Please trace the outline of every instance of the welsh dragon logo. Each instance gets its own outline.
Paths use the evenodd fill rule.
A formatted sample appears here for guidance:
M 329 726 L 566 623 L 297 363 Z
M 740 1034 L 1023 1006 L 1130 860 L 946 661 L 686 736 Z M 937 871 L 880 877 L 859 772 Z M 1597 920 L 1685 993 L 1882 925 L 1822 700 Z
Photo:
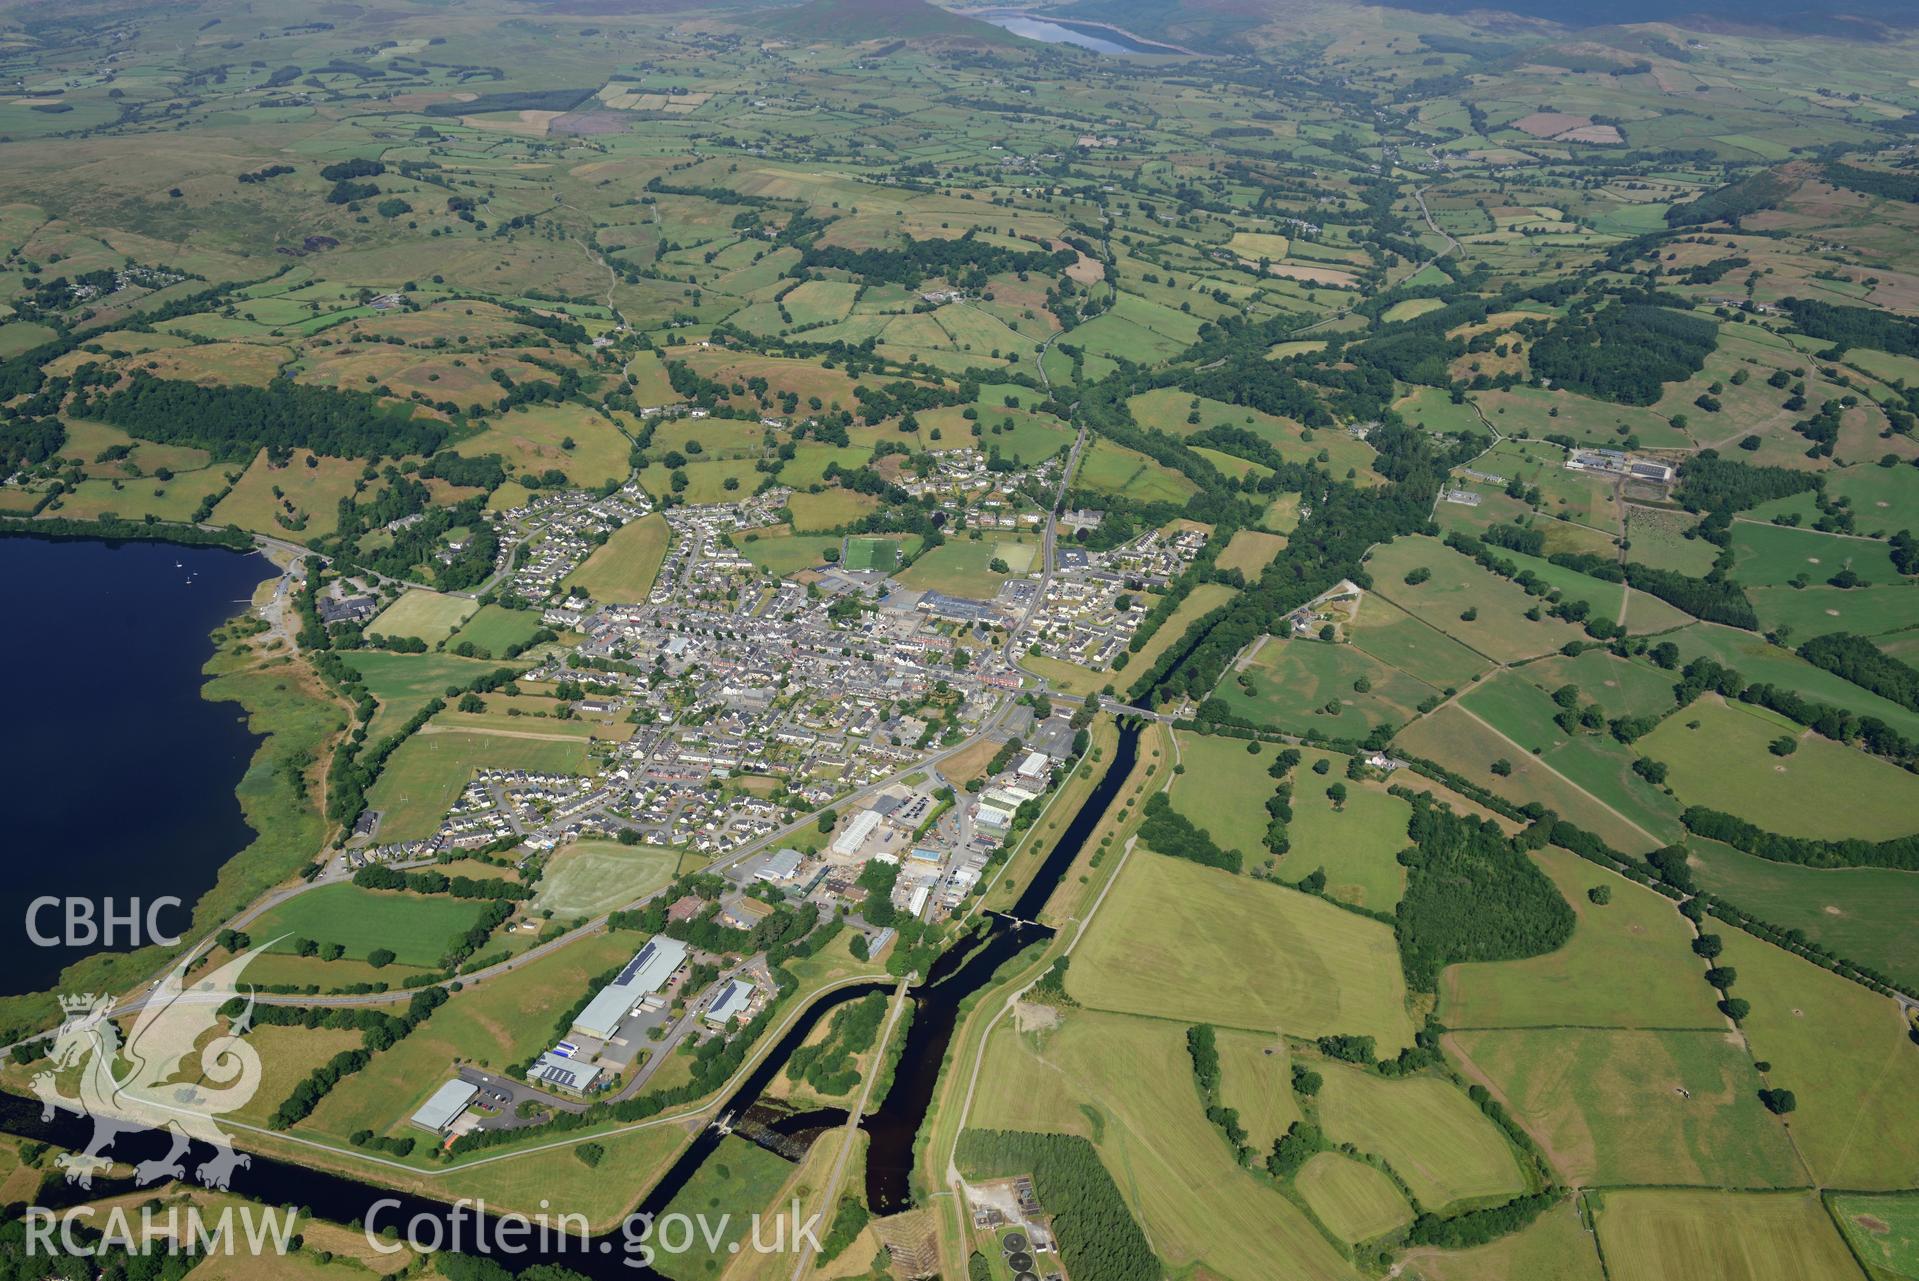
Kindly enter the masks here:
M 51 1120 L 57 1109 L 93 1119 L 92 1139 L 83 1151 L 57 1157 L 68 1181 L 90 1189 L 94 1173 L 112 1165 L 106 1153 L 120 1133 L 163 1129 L 172 1133 L 172 1148 L 164 1157 L 135 1166 L 136 1183 L 143 1186 L 164 1178 L 186 1178 L 185 1157 L 193 1140 L 214 1148 L 214 1155 L 194 1169 L 195 1176 L 208 1187 L 227 1190 L 234 1169 L 250 1165 L 250 1157 L 236 1152 L 214 1118 L 245 1106 L 258 1090 L 263 1072 L 256 1051 L 243 1037 L 250 1026 L 254 998 L 249 987 L 241 1012 L 216 1036 L 222 1007 L 239 995 L 238 975 L 263 948 L 255 948 L 188 984 L 185 961 L 145 995 L 124 1045 L 111 1014 L 116 1000 L 109 995 L 62 996 L 64 1020 L 54 1036 L 50 1069 L 36 1074 L 31 1085 L 43 1104 L 42 1120 Z M 61 1094 L 56 1079 L 78 1066 L 78 1098 Z

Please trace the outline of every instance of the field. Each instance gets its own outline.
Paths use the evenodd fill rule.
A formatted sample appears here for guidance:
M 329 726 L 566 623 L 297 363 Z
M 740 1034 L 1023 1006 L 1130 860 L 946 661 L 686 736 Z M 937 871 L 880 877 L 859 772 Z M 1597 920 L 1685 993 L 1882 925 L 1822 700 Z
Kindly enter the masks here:
M 672 879 L 681 857 L 678 851 L 638 845 L 630 846 L 607 840 L 580 840 L 560 847 L 549 860 L 531 907 L 537 911 L 549 911 L 562 920 L 598 916 L 624 906 L 663 887 Z
M 1656 1280 L 1685 1277 L 1720 1277 L 1756 1281 L 1856 1281 L 1859 1271 L 1817 1198 L 1808 1194 L 1759 1194 L 1632 1190 L 1608 1192 L 1597 1198 L 1596 1222 L 1599 1241 L 1611 1277 Z
M 828 550 L 836 550 L 835 540 L 829 535 L 797 535 L 787 534 L 737 540 L 738 549 L 742 555 L 776 577 L 783 577 L 825 564 Z
M 1388 1161 L 1427 1210 L 1438 1212 L 1458 1201 L 1513 1195 L 1525 1190 L 1525 1177 L 1506 1138 L 1455 1085 L 1434 1077 L 1412 1077 L 1390 1080 L 1329 1062 L 1319 1066 L 1325 1080 L 1318 1097 L 1322 1125 L 1333 1140 L 1351 1143 Z
M 1572 1203 L 1568 1200 L 1541 1215 L 1531 1226 L 1486 1245 L 1451 1252 L 1425 1248 L 1409 1251 L 1402 1259 L 1403 1275 L 1411 1281 L 1604 1281 L 1604 1273 L 1590 1233 L 1584 1228 Z
M 370 952 L 382 948 L 392 951 L 398 965 L 426 968 L 435 967 L 454 941 L 479 919 L 483 906 L 480 902 L 443 896 L 369 891 L 349 885 L 327 885 L 301 893 L 274 908 L 248 926 L 248 934 L 261 944 L 274 939 L 273 951 L 291 954 L 298 938 L 343 945 L 347 959 L 364 961 Z
M 670 532 L 664 517 L 653 512 L 622 527 L 567 577 L 563 586 L 584 588 L 595 600 L 618 603 L 637 603 L 645 600 L 657 577 L 668 547 Z
M 1133 656 L 1129 664 L 1129 672 L 1147 671 L 1163 652 L 1179 642 L 1192 623 L 1233 598 L 1235 589 L 1216 583 L 1202 583 L 1191 590 L 1180 604 Z
M 1919 1197 L 1912 1194 L 1885 1196 L 1844 1194 L 1831 1197 L 1829 1203 L 1852 1247 L 1869 1264 L 1899 1276 L 1910 1277 L 1919 1272 Z
M 1305 748 L 1301 765 L 1294 770 L 1293 820 L 1288 831 L 1292 847 L 1280 863 L 1280 875 L 1294 880 L 1322 868 L 1326 874 L 1325 894 L 1335 899 L 1376 911 L 1392 911 L 1403 894 L 1407 876 L 1396 855 L 1409 844 L 1410 805 L 1377 782 L 1347 782 L 1348 795 L 1344 805 L 1336 809 L 1326 794 L 1328 778 L 1343 777 L 1347 758 Z M 1330 759 L 1332 769 L 1324 776 L 1311 773 L 1312 764 L 1319 759 Z
M 1267 819 L 1263 801 L 1276 785 L 1266 772 L 1279 752 L 1275 746 L 1260 744 L 1257 751 L 1247 752 L 1248 742 L 1228 737 L 1179 732 L 1179 763 L 1185 768 L 1174 779 L 1167 794 L 1173 809 L 1207 831 L 1222 849 L 1238 850 L 1250 860 L 1262 859 Z
M 967 1119 L 973 1127 L 1077 1133 L 1092 1138 L 1105 1165 L 1158 1254 L 1170 1267 L 1182 1268 L 1203 1259 L 1208 1268 L 1228 1276 L 1266 1276 L 1274 1258 L 1287 1260 L 1288 1276 L 1303 1281 L 1351 1281 L 1345 1263 L 1300 1211 L 1272 1187 L 1235 1163 L 1224 1141 L 1203 1115 L 1180 1023 L 1087 1010 L 1069 1011 L 1058 1030 L 1020 1035 L 1002 1023 L 989 1040 L 980 1089 Z
M 1671 717 L 1635 744 L 1636 750 L 1669 766 L 1668 784 L 1684 804 L 1702 805 L 1735 814 L 1763 828 L 1792 836 L 1881 840 L 1910 833 L 1919 803 L 1919 778 L 1884 761 L 1810 733 L 1782 717 L 1749 704 L 1729 704 L 1709 695 Z M 1767 745 L 1783 736 L 1795 738 L 1798 748 L 1788 757 L 1773 756 Z M 1825 803 L 1836 796 L 1846 798 L 1843 807 Z
M 1563 1027 L 1451 1033 L 1447 1041 L 1472 1078 L 1486 1080 L 1518 1120 L 1540 1144 L 1559 1173 L 1576 1186 L 1636 1184 L 1798 1188 L 1809 1182 L 1781 1123 L 1761 1106 L 1757 1093 L 1762 1083 L 1741 1040 L 1728 1030 L 1648 1031 Z
M 1301 638 L 1267 639 L 1247 662 L 1223 681 L 1217 694 L 1239 717 L 1252 723 L 1304 734 L 1358 741 L 1380 725 L 1398 726 L 1413 718 L 1418 704 L 1439 692 L 1423 681 L 1378 661 L 1356 646 Z M 1378 602 L 1369 600 L 1362 608 L 1362 614 Z
M 1493 666 L 1489 659 L 1373 592 L 1366 596 L 1350 629 L 1354 648 L 1413 678 L 1447 693 L 1467 684 Z
M 1712 990 L 1699 978 L 1704 966 L 1690 952 L 1691 931 L 1668 899 L 1558 848 L 1546 848 L 1533 856 L 1576 913 L 1577 923 L 1569 943 L 1553 953 L 1515 961 L 1463 964 L 1447 968 L 1440 977 L 1441 1011 L 1450 1028 L 1569 1026 L 1640 1028 L 1724 1028 L 1724 1018 L 1715 1010 Z M 1587 890 L 1601 884 L 1611 889 L 1611 901 L 1602 907 L 1589 901 Z
M 409 589 L 368 622 L 365 629 L 370 633 L 389 636 L 418 638 L 432 647 L 448 638 L 478 607 L 474 600 L 418 589 Z
M 1688 844 L 1695 875 L 1701 887 L 1765 921 L 1802 931 L 1807 940 L 1907 984 L 1919 984 L 1919 941 L 1909 925 L 1919 913 L 1919 874 L 1882 868 L 1815 869 L 1758 858 L 1717 842 L 1694 838 Z
M 1250 581 L 1256 579 L 1270 561 L 1286 544 L 1285 536 L 1244 529 L 1236 532 L 1227 546 L 1220 554 L 1216 562 L 1219 568 L 1238 570 Z
M 513 646 L 526 644 L 542 627 L 538 613 L 530 610 L 509 609 L 496 604 L 486 604 L 463 623 L 452 639 L 461 643 L 470 642 L 486 656 L 500 658 Z
M 1768 1084 L 1793 1090 L 1798 1107 L 1787 1120 L 1795 1142 L 1820 1186 L 1865 1189 L 1907 1187 L 1919 1158 L 1919 1135 L 1902 1120 L 1919 1084 L 1919 1060 L 1895 1003 L 1736 930 L 1726 929 L 1723 963 L 1739 971 L 1739 988 L 1753 1004 L 1743 1027 L 1756 1058 L 1771 1063 Z
M 361 468 L 349 460 L 300 455 L 313 458 L 312 467 L 300 460 L 279 469 L 269 468 L 264 449 L 213 512 L 214 523 L 232 524 L 268 535 L 302 541 L 332 533 L 337 525 L 339 500 L 352 494 Z
M 1292 891 L 1137 850 L 1108 894 L 1097 919 L 1075 955 L 1067 989 L 1078 1001 L 1095 1008 L 1211 1022 L 1228 1027 L 1308 1037 L 1337 1032 L 1375 1036 L 1382 1057 L 1395 1053 L 1412 1038 L 1394 941 L 1388 928 Z
M 447 686 L 462 685 L 494 669 L 495 663 L 443 654 L 402 654 L 372 650 L 351 651 L 346 665 L 359 674 L 380 706 L 369 728 L 369 738 L 377 741 L 402 725 L 432 698 L 443 697 Z
M 1248 1136 L 1247 1143 L 1258 1152 L 1270 1152 L 1273 1142 L 1301 1115 L 1290 1081 L 1291 1060 L 1284 1039 L 1224 1028 L 1215 1034 L 1221 1065 L 1221 1103 L 1236 1109 Z
M 1089 489 L 1112 494 L 1138 502 L 1182 502 L 1196 491 L 1196 486 L 1183 475 L 1164 468 L 1143 454 L 1103 441 L 1097 441 L 1082 455 L 1075 482 Z
M 1373 1167 L 1337 1152 L 1321 1152 L 1310 1159 L 1295 1176 L 1295 1185 L 1317 1217 L 1339 1238 L 1352 1244 L 1399 1228 L 1410 1221 L 1413 1212 L 1388 1176 Z
M 1525 620 L 1524 615 L 1533 602 L 1518 586 L 1489 574 L 1459 552 L 1422 536 L 1399 539 L 1374 551 L 1367 564 L 1377 583 L 1377 594 L 1489 659 L 1502 663 L 1538 656 L 1584 634 L 1558 619 Z M 1403 581 L 1414 569 L 1429 569 L 1430 578 L 1416 586 Z
M 465 988 L 434 1013 L 426 1024 L 373 1059 L 364 1070 L 347 1078 L 321 1102 L 299 1131 L 343 1139 L 363 1127 L 382 1134 L 407 1132 L 406 1118 L 451 1075 L 457 1060 L 491 1071 L 528 1059 L 552 1041 L 556 998 L 563 1008 L 584 993 L 593 978 L 627 961 L 644 944 L 643 936 L 623 931 L 588 936 L 502 975 Z
M 521 769 L 570 774 L 584 773 L 587 765 L 587 746 L 583 738 L 563 741 L 473 731 L 431 732 L 432 726 L 404 742 L 390 758 L 368 797 L 369 805 L 382 813 L 379 835 L 383 841 L 398 841 L 431 835 L 454 800 L 479 768 Z

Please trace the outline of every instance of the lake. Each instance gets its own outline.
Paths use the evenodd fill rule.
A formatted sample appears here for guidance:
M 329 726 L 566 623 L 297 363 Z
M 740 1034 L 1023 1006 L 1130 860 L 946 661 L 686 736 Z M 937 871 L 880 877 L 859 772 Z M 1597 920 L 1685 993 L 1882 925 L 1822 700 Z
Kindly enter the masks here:
M 1103 54 L 1175 53 L 1173 49 L 1136 41 L 1115 30 L 1088 24 L 1041 18 L 1017 12 L 975 14 L 979 19 L 1026 38 L 1048 43 L 1065 43 Z
M 260 739 L 246 728 L 237 704 L 204 701 L 202 667 L 214 651 L 208 633 L 235 615 L 274 568 L 258 554 L 139 541 L 127 543 L 0 537 L 0 580 L 9 591 L 8 625 L 0 631 L 0 669 L 7 677 L 5 734 L 0 737 L 0 772 L 8 802 L 2 841 L 10 863 L 7 917 L 0 926 L 0 994 L 47 989 L 65 966 L 100 947 L 39 947 L 27 936 L 25 909 L 38 896 L 132 899 L 176 896 L 184 906 L 163 910 L 154 923 L 169 934 L 186 929 L 194 902 L 213 884 L 219 868 L 253 838 L 234 792 Z M 60 912 L 49 907 L 37 919 L 43 935 L 60 932 Z

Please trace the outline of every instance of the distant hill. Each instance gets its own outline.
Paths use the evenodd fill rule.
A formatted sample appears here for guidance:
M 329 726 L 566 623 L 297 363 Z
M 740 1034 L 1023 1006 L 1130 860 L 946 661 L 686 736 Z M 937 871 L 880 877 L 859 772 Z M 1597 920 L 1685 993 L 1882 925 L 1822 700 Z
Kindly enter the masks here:
M 1618 0 L 1603 6 L 1580 0 L 1378 0 L 1387 6 L 1429 13 L 1460 14 L 1477 11 L 1502 11 L 1576 27 L 1646 22 L 1665 22 L 1690 28 L 1765 28 L 1872 39 L 1889 28 L 1908 28 L 1919 23 L 1919 9 L 1908 0 Z
M 740 25 L 762 33 L 794 39 L 852 42 L 880 39 L 915 39 L 957 37 L 999 44 L 1015 43 L 1019 38 L 992 24 L 954 14 L 922 0 L 806 0 L 798 5 L 759 10 L 736 19 Z

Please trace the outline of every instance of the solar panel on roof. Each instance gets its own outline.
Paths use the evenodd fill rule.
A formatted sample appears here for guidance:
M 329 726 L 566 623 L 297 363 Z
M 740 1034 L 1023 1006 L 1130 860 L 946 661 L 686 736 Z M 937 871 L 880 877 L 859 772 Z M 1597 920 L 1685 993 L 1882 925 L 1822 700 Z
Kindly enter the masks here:
M 633 959 L 623 969 L 615 981 L 616 985 L 627 985 L 653 956 L 656 950 L 656 943 L 650 940 Z

